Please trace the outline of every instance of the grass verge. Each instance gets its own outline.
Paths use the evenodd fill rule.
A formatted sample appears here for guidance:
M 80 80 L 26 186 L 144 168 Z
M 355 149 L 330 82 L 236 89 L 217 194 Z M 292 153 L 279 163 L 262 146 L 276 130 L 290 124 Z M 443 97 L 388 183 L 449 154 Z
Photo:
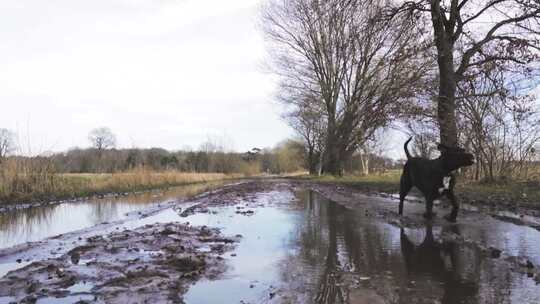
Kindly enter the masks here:
M 536 209 L 540 208 L 540 181 L 536 180 L 522 181 L 510 181 L 502 183 L 492 183 L 474 182 L 458 177 L 458 181 L 456 187 L 456 193 L 462 201 L 470 203 L 497 204 L 502 204 L 507 206 L 518 205 L 532 207 Z M 314 181 L 322 183 L 340 184 L 349 186 L 360 191 L 373 194 L 374 193 L 397 194 L 399 191 L 399 181 L 402 170 L 392 170 L 383 174 L 362 176 L 346 176 L 342 177 L 324 176 L 305 176 L 293 177 L 297 179 Z

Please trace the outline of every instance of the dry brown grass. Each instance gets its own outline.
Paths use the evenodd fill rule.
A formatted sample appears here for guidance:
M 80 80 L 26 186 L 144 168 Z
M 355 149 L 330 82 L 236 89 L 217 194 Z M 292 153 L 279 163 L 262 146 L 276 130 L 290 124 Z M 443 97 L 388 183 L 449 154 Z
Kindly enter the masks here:
M 45 160 L 23 160 L 9 159 L 0 164 L 0 203 L 11 203 L 41 200 L 53 200 L 108 193 L 128 192 L 160 188 L 228 179 L 241 178 L 244 174 L 200 173 L 189 173 L 173 171 L 157 172 L 141 168 L 127 172 L 108 174 L 56 174 L 51 163 Z

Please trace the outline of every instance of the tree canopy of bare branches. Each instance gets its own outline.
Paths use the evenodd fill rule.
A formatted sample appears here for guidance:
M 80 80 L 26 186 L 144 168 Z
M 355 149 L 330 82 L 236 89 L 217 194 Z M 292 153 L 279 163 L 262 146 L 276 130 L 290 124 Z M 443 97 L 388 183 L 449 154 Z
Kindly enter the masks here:
M 431 32 L 437 53 L 437 61 L 439 73 L 439 87 L 437 99 L 437 116 L 440 129 L 440 138 L 442 143 L 453 146 L 457 145 L 458 135 L 456 112 L 456 99 L 458 83 L 476 77 L 483 70 L 491 66 L 504 67 L 513 72 L 506 75 L 510 78 L 514 75 L 531 73 L 538 62 L 540 47 L 540 42 L 538 38 L 540 33 L 540 2 L 536 0 L 419 0 L 417 1 L 408 1 L 397 10 L 393 12 L 407 12 L 420 19 L 429 16 L 432 24 L 427 29 Z
M 92 130 L 89 134 L 88 138 L 94 148 L 100 151 L 112 148 L 116 145 L 116 137 L 109 127 L 101 127 Z
M 7 129 L 3 128 L 0 128 L 0 164 L 4 158 L 15 149 L 15 134 L 11 131 Z
M 310 174 L 315 174 L 319 173 L 321 158 L 323 157 L 325 137 L 326 127 L 324 118 L 321 117 L 319 112 L 314 110 L 309 107 L 310 102 L 306 102 L 305 108 L 297 108 L 285 114 L 284 118 L 302 139 L 304 143 L 305 156 L 306 164 Z
M 505 72 L 501 69 L 490 69 L 460 86 L 461 97 L 458 102 L 458 113 L 461 141 L 471 147 L 477 161 L 474 173 L 474 178 L 492 181 L 499 177 L 513 177 L 527 178 L 529 164 L 533 161 L 535 154 L 534 146 L 540 142 L 540 113 L 533 95 L 516 94 L 505 87 Z
M 422 53 L 425 47 L 420 43 L 414 43 L 417 37 L 413 28 L 415 24 L 405 16 L 389 19 L 382 18 L 389 2 L 382 0 L 356 0 L 352 1 L 336 0 L 321 1 L 309 0 L 273 0 L 263 11 L 263 22 L 264 30 L 271 46 L 274 71 L 281 77 L 279 99 L 291 108 L 292 125 L 305 127 L 298 120 L 307 113 L 316 113 L 315 117 L 326 120 L 316 124 L 325 126 L 324 138 L 323 164 L 325 172 L 337 175 L 342 175 L 344 162 L 379 128 L 384 127 L 400 108 L 400 103 L 415 95 L 415 89 L 425 74 L 426 65 Z

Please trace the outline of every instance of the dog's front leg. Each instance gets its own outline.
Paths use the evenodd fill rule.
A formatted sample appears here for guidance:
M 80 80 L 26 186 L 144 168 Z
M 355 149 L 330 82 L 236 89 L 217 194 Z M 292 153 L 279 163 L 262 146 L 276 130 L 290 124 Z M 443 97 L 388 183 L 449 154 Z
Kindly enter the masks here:
M 451 222 L 456 222 L 457 217 L 459 209 L 459 204 L 452 189 L 451 189 L 447 192 L 447 196 L 451 202 L 452 206 L 452 208 L 451 213 L 445 216 L 445 219 Z
M 423 216 L 427 219 L 432 219 L 434 216 L 435 215 L 432 210 L 433 208 L 433 203 L 434 199 L 432 197 L 428 196 L 426 196 L 426 211 Z

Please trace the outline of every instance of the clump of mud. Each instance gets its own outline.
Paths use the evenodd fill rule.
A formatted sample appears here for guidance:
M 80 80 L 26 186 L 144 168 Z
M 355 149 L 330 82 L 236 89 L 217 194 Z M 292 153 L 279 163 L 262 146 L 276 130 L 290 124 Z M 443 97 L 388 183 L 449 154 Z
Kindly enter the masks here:
M 64 298 L 95 303 L 127 303 L 137 298 L 137 303 L 157 302 L 162 303 L 172 302 L 177 303 L 182 301 L 182 296 L 192 282 L 203 277 L 211 279 L 224 272 L 226 267 L 221 255 L 232 249 L 239 238 L 228 238 L 221 236 L 218 230 L 206 227 L 192 227 L 186 224 L 174 223 L 148 225 L 132 230 L 117 231 L 105 236 L 96 236 L 87 239 L 84 245 L 77 247 L 58 258 L 35 262 L 23 268 L 10 272 L 0 280 L 0 297 L 7 297 L 17 302 L 33 303 L 42 298 Z
M 254 205 L 260 197 L 261 193 L 265 193 L 283 188 L 290 188 L 290 186 L 284 183 L 277 183 L 259 181 L 255 182 L 249 182 L 238 185 L 223 188 L 216 191 L 210 192 L 200 196 L 195 200 L 196 204 L 183 210 L 177 207 L 174 208 L 183 218 L 198 213 L 207 213 L 211 212 L 209 208 L 216 207 L 230 206 L 239 204 L 243 204 L 246 206 L 257 207 Z M 253 215 L 253 210 L 239 210 L 238 214 L 247 215 Z

